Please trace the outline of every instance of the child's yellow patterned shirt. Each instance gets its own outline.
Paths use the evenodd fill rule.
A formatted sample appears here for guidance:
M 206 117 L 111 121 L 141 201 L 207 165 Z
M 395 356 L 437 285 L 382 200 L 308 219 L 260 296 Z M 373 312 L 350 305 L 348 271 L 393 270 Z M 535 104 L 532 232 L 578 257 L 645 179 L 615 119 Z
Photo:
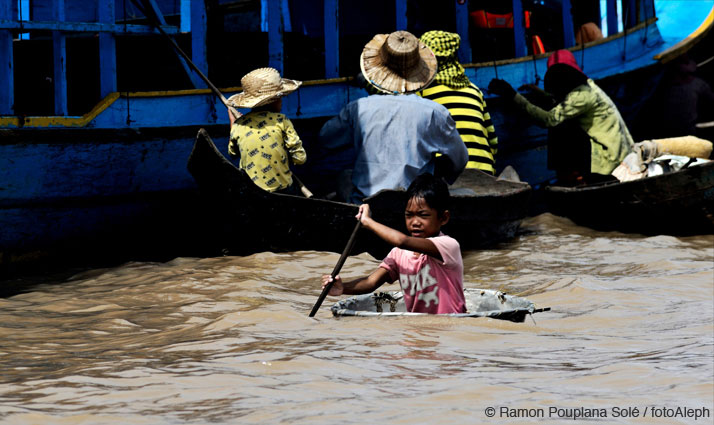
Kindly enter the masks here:
M 295 164 L 303 164 L 306 160 L 306 154 L 301 141 L 289 119 L 284 114 L 266 111 L 260 111 L 246 114 L 237 119 L 231 127 L 228 151 L 233 157 L 240 156 L 240 168 L 244 169 L 255 184 L 267 191 L 271 192 L 289 187 L 292 183 L 292 174 L 289 167 L 289 158 Z

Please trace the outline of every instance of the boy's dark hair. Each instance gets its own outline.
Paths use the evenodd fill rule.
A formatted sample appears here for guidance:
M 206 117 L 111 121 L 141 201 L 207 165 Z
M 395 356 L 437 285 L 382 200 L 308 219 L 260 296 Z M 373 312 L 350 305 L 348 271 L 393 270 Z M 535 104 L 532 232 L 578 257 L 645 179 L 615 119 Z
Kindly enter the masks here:
M 422 198 L 427 203 L 429 207 L 435 209 L 441 216 L 449 207 L 450 199 L 450 195 L 447 184 L 443 180 L 428 173 L 425 173 L 418 176 L 410 185 L 407 190 L 407 200 L 414 198 Z

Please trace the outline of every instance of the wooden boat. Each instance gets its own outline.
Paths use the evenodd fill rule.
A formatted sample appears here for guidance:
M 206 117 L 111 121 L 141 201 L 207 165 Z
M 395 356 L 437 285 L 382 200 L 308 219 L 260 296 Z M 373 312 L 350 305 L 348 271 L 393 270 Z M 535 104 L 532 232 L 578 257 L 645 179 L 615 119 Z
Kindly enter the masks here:
M 467 312 L 442 315 L 449 317 L 483 317 L 520 322 L 525 320 L 526 315 L 550 310 L 550 308 L 537 309 L 532 302 L 524 298 L 508 295 L 499 291 L 482 289 L 466 288 L 465 293 Z M 426 313 L 418 313 L 406 312 L 402 291 L 390 291 L 359 295 L 344 299 L 338 302 L 331 307 L 332 314 L 337 317 L 353 316 L 362 317 L 427 316 L 431 316 Z
M 584 70 L 608 91 L 626 116 L 620 93 L 639 102 L 655 86 L 640 75 L 627 78 L 642 69 L 653 70 L 698 42 L 712 25 L 711 1 L 616 0 L 600 8 L 600 1 L 548 0 L 523 4 L 520 0 L 490 2 L 513 9 L 513 28 L 494 29 L 492 47 L 504 56 L 491 57 L 476 36 L 472 13 L 488 6 L 477 0 L 445 2 L 435 9 L 427 0 L 341 2 L 336 0 L 226 0 L 214 1 L 136 0 L 20 0 L 2 2 L 0 9 L 0 63 L 0 103 L 0 274 L 21 265 L 28 267 L 53 259 L 61 264 L 98 255 L 115 262 L 120 247 L 123 259 L 137 259 L 137 249 L 146 248 L 148 260 L 193 255 L 194 235 L 174 231 L 193 217 L 195 182 L 183 165 L 199 128 L 208 129 L 222 152 L 226 153 L 229 129 L 227 115 L 215 96 L 155 28 L 151 16 L 184 47 L 190 46 L 191 61 L 228 96 L 241 90 L 240 78 L 250 70 L 269 65 L 290 77 L 305 81 L 300 90 L 284 99 L 283 111 L 294 123 L 313 160 L 320 147 L 316 134 L 321 124 L 349 102 L 368 94 L 354 83 L 363 44 L 375 34 L 409 28 L 417 35 L 429 29 L 444 29 L 462 34 L 459 56 L 469 78 L 482 89 L 494 77 L 506 79 L 516 87 L 524 83 L 541 83 L 549 53 L 532 55 L 525 38 L 537 29 L 525 26 L 522 11 L 533 12 L 533 23 L 545 13 L 558 40 L 549 43 L 545 33 L 539 32 L 549 50 L 571 48 Z M 495 99 L 487 99 L 499 138 L 498 168 L 513 165 L 525 182 L 538 183 L 551 178 L 545 167 L 545 130 L 517 119 Z M 607 37 L 576 47 L 573 30 L 583 17 L 569 13 L 588 4 L 588 19 L 600 24 Z M 306 170 L 301 177 L 317 193 L 332 178 L 325 170 Z M 241 44 L 241 55 L 225 54 L 225 46 Z M 654 14 L 660 3 L 673 5 Z
M 211 223 L 212 231 L 219 238 L 213 241 L 230 252 L 244 254 L 261 250 L 280 251 L 311 250 L 341 252 L 353 229 L 358 209 L 356 205 L 315 198 L 268 193 L 254 185 L 247 175 L 220 153 L 206 131 L 202 129 L 198 133 L 195 144 L 188 161 L 188 168 L 202 192 L 212 203 L 211 216 L 221 218 Z M 462 249 L 469 249 L 492 244 L 513 237 L 526 213 L 531 192 L 529 184 L 500 180 L 475 170 L 466 170 L 452 187 L 453 208 L 450 223 L 442 229 L 460 242 Z M 383 190 L 364 201 L 370 204 L 374 219 L 406 232 L 403 215 L 406 195 L 404 190 Z M 387 254 L 389 247 L 372 233 L 365 230 L 359 234 L 353 253 L 368 252 L 378 259 Z
M 662 234 L 685 235 L 714 233 L 714 161 L 669 173 L 627 182 L 612 182 L 582 187 L 546 186 L 544 195 L 549 208 L 553 213 L 570 218 L 576 223 L 599 230 L 615 230 L 647 234 Z

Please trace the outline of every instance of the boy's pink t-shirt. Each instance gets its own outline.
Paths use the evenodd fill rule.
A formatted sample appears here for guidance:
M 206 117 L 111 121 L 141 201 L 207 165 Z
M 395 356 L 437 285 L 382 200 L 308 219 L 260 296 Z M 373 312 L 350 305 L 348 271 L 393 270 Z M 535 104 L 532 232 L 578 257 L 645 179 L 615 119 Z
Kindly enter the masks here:
M 463 285 L 463 265 L 459 243 L 454 239 L 441 233 L 440 235 L 429 239 L 435 244 L 441 255 L 443 262 L 425 254 L 415 254 L 414 252 L 394 247 L 380 265 L 389 272 L 390 279 L 394 282 L 398 279 L 403 290 L 407 311 L 437 314 L 458 313 L 466 312 Z

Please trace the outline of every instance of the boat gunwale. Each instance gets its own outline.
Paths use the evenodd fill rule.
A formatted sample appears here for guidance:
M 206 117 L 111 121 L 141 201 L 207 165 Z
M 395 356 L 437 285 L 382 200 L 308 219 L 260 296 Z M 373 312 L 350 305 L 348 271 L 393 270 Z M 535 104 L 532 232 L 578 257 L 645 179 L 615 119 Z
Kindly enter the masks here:
M 502 297 L 521 302 L 525 304 L 525 307 L 510 308 L 503 310 L 495 310 L 479 311 L 463 313 L 455 313 L 437 314 L 417 312 L 382 312 L 359 310 L 355 310 L 347 308 L 338 308 L 350 300 L 359 299 L 378 298 L 386 294 L 392 297 L 397 296 L 396 302 L 403 300 L 403 291 L 398 291 L 376 292 L 352 296 L 341 300 L 332 305 L 330 309 L 334 317 L 399 317 L 403 316 L 408 317 L 447 317 L 454 318 L 479 317 L 494 318 L 518 322 L 522 322 L 527 314 L 533 314 L 540 311 L 547 311 L 551 309 L 537 309 L 533 302 L 523 297 L 507 294 L 501 291 L 492 289 L 472 288 L 464 288 L 465 295 L 468 299 L 475 294 L 479 296 Z
M 632 34 L 656 23 L 659 18 L 653 17 L 647 20 L 616 34 L 597 40 L 585 43 L 584 45 L 576 45 L 564 49 L 573 52 L 581 51 L 581 49 L 609 43 L 610 42 L 626 36 L 631 36 Z M 481 68 L 520 63 L 540 59 L 546 58 L 552 55 L 556 51 L 550 51 L 536 55 L 530 55 L 514 58 L 491 61 L 468 63 L 461 64 L 465 68 Z
M 605 182 L 592 185 L 577 187 L 570 187 L 554 185 L 543 187 L 547 192 L 558 193 L 580 193 L 604 190 L 613 188 L 632 187 L 642 185 L 647 185 L 657 181 L 675 176 L 680 176 L 692 173 L 699 172 L 699 169 L 707 167 L 714 167 L 714 160 L 709 162 L 689 167 L 675 171 L 654 176 L 650 176 L 639 179 L 622 182 L 618 181 L 614 182 Z

